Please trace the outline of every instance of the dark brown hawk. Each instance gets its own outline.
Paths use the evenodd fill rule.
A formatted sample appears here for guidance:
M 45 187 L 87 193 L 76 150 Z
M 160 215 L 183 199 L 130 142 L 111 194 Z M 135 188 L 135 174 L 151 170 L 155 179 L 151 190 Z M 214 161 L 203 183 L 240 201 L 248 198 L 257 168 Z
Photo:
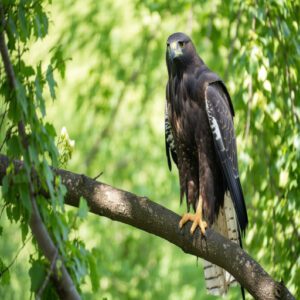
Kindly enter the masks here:
M 198 55 L 190 38 L 183 33 L 174 33 L 167 39 L 166 61 L 169 75 L 166 91 L 165 127 L 166 151 L 169 167 L 171 170 L 171 157 L 179 169 L 180 189 L 180 201 L 185 194 L 188 210 L 192 207 L 196 214 L 187 213 L 183 216 L 178 226 L 182 227 L 187 221 L 192 221 L 191 234 L 199 227 L 203 235 L 207 226 L 212 227 L 225 236 L 241 245 L 241 238 L 240 233 L 244 233 L 248 223 L 247 213 L 238 171 L 236 144 L 233 121 L 234 111 L 229 94 L 222 80 L 205 65 L 203 61 Z M 204 266 L 207 289 L 214 294 L 224 294 L 234 281 L 233 277 L 218 266 L 205 262 Z

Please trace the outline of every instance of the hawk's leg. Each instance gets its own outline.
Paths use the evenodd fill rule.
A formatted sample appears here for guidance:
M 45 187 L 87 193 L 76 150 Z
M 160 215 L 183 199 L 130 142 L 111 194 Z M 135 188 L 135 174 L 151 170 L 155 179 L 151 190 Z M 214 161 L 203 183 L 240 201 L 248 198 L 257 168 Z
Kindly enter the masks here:
M 202 209 L 203 201 L 201 196 L 200 195 L 197 208 L 195 214 L 187 213 L 183 215 L 179 223 L 179 227 L 182 228 L 184 224 L 188 222 L 189 221 L 193 221 L 193 223 L 190 230 L 190 233 L 193 234 L 198 225 L 200 229 L 203 236 L 204 234 L 205 236 L 205 231 L 207 227 L 207 225 L 206 221 L 203 220 L 202 215 Z

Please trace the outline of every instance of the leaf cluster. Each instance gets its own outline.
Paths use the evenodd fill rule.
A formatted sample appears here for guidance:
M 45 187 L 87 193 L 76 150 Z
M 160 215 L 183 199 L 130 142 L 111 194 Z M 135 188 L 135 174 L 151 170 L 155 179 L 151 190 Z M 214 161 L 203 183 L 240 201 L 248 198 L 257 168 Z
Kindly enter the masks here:
M 31 45 L 45 38 L 48 33 L 49 22 L 47 10 L 48 1 L 8 1 L 1 4 L 1 13 L 2 23 L 1 34 L 5 34 L 10 60 L 14 74 L 8 77 L 1 64 L 0 92 L 5 108 L 1 130 L 4 137 L 3 149 L 11 161 L 21 158 L 24 162 L 24 169 L 17 173 L 12 163 L 2 184 L 2 205 L 10 222 L 17 223 L 22 235 L 22 244 L 28 237 L 33 198 L 37 203 L 43 220 L 58 250 L 63 263 L 67 266 L 78 289 L 89 272 L 95 273 L 94 269 L 89 267 L 93 259 L 91 253 L 86 249 L 84 244 L 76 234 L 76 224 L 86 216 L 86 208 L 83 203 L 77 213 L 72 211 L 66 212 L 64 204 L 65 188 L 62 184 L 60 178 L 54 175 L 50 166 L 58 166 L 59 162 L 66 164 L 71 154 L 71 148 L 66 134 L 59 137 L 61 154 L 56 144 L 56 131 L 51 123 L 46 121 L 46 100 L 47 94 L 53 101 L 56 97 L 56 87 L 55 72 L 63 76 L 65 68 L 65 61 L 59 47 L 51 48 L 48 65 L 43 62 L 31 63 L 29 59 Z M 31 266 L 29 273 L 31 280 L 31 292 L 38 293 L 46 281 L 46 290 L 42 291 L 44 299 L 50 299 L 55 292 L 55 287 L 47 282 L 49 276 L 51 262 L 46 261 L 36 243 L 34 242 L 35 253 L 30 256 L 29 262 Z M 1 262 L 1 275 L 3 284 L 7 284 L 9 277 L 9 269 Z M 40 194 L 41 189 L 47 197 Z M 20 128 L 24 127 L 24 133 Z M 59 260 L 55 263 L 59 265 Z

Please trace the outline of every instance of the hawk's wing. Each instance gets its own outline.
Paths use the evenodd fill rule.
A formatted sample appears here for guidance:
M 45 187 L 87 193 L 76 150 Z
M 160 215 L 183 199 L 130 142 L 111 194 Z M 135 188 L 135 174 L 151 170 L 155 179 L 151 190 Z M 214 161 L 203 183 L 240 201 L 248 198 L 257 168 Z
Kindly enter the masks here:
M 171 126 L 169 121 L 168 112 L 168 104 L 166 100 L 165 111 L 165 138 L 166 152 L 168 163 L 169 170 L 173 169 L 172 168 L 171 161 L 170 153 L 172 157 L 172 158 L 176 165 L 178 164 L 176 151 L 174 139 L 172 132 Z
M 221 167 L 223 172 L 234 204 L 240 227 L 242 232 L 244 232 L 248 222 L 248 218 L 238 172 L 237 156 L 235 136 L 233 122 L 233 118 L 230 107 L 230 100 L 225 92 L 221 82 L 215 82 L 208 85 L 205 92 L 206 108 L 210 126 L 213 136 L 215 148 L 216 152 L 221 163 Z

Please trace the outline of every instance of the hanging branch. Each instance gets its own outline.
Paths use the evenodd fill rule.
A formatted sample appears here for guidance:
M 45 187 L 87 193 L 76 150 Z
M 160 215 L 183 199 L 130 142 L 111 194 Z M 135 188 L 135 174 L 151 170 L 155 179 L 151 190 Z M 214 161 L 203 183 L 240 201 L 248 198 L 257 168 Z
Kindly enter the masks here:
M 283 282 L 277 282 L 252 258 L 242 249 L 237 245 L 211 229 L 206 229 L 206 237 L 202 238 L 198 230 L 193 236 L 189 234 L 190 222 L 181 231 L 178 227 L 180 216 L 160 205 L 144 197 L 140 197 L 129 192 L 121 190 L 82 175 L 59 169 L 54 169 L 55 174 L 61 177 L 63 183 L 67 189 L 67 194 L 65 198 L 65 203 L 78 208 L 80 197 L 84 197 L 89 205 L 90 212 L 102 216 L 127 224 L 145 231 L 166 240 L 180 248 L 185 252 L 202 258 L 211 262 L 217 264 L 232 274 L 243 287 L 256 299 L 266 300 L 285 299 L 295 299 L 285 286 Z M 5 175 L 9 162 L 6 156 L 0 154 L 0 182 Z M 23 167 L 23 163 L 19 161 L 14 161 L 16 173 Z
M 38 245 L 42 252 L 49 261 L 51 265 L 55 264 L 53 275 L 57 284 L 55 285 L 57 292 L 61 299 L 81 299 L 70 276 L 62 260 L 58 254 L 58 250 L 52 240 L 41 218 L 39 210 L 36 202 L 33 183 L 31 176 L 30 171 L 26 170 L 28 179 L 31 207 L 32 209 L 29 223 L 32 233 L 36 240 Z M 5 24 L 2 6 L 0 6 L 1 25 L 0 38 L 0 51 L 6 74 L 10 88 L 12 91 L 16 92 L 17 88 L 17 82 L 13 67 L 11 63 L 7 47 L 5 42 L 4 31 L 4 24 Z M 18 123 L 18 132 L 24 149 L 28 149 L 28 138 L 26 134 L 24 123 L 21 119 Z M 62 263 L 60 268 L 58 268 L 56 262 L 58 258 Z

